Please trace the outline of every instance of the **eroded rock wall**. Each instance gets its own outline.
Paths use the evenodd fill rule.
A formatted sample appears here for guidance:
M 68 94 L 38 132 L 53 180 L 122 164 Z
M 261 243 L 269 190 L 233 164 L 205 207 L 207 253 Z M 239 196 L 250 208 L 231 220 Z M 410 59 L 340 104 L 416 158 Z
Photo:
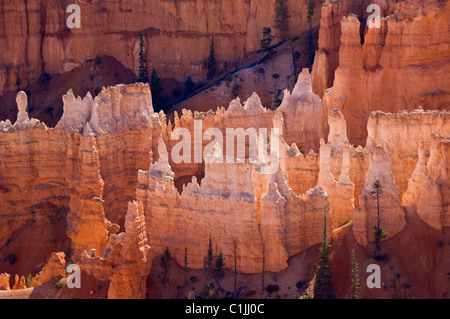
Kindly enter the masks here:
M 223 1 L 196 0 L 182 1 L 131 0 L 117 1 L 108 0 L 76 2 L 81 8 L 81 28 L 70 29 L 65 25 L 69 15 L 66 11 L 67 6 L 75 2 L 70 0 L 18 0 L 16 1 L 1 1 L 0 8 L 2 15 L 3 26 L 0 32 L 0 93 L 24 88 L 30 80 L 38 78 L 43 72 L 56 73 L 67 71 L 87 59 L 104 54 L 114 56 L 123 64 L 138 74 L 139 35 L 143 33 L 149 69 L 156 69 L 160 77 L 176 79 L 182 83 L 188 76 L 193 76 L 195 81 L 205 77 L 206 73 L 202 66 L 209 53 L 211 38 L 213 34 L 219 68 L 223 68 L 225 60 L 231 66 L 259 49 L 262 36 L 262 28 L 273 24 L 274 19 L 273 0 L 261 0 L 243 1 L 239 0 Z M 288 3 L 291 16 L 289 36 L 293 36 L 307 29 L 306 17 L 307 11 L 307 1 L 290 1 Z M 313 25 L 317 26 L 320 17 L 316 14 L 313 18 Z
M 364 145 L 367 136 L 366 125 L 370 112 L 376 110 L 387 112 L 410 111 L 421 106 L 425 109 L 445 109 L 449 103 L 449 97 L 447 75 L 449 71 L 448 54 L 448 43 L 441 40 L 449 37 L 448 19 L 450 2 L 422 1 L 406 1 L 396 4 L 393 14 L 381 19 L 381 28 L 368 28 L 362 45 L 360 33 L 360 22 L 355 15 L 350 14 L 342 19 L 339 55 L 339 66 L 336 70 L 333 87 L 325 92 L 324 101 L 329 108 L 339 108 L 348 122 L 348 134 L 350 142 L 355 145 Z

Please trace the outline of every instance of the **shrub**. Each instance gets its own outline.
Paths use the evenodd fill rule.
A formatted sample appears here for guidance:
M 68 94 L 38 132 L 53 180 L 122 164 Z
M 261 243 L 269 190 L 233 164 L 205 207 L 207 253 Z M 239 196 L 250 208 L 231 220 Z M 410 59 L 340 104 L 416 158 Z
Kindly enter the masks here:
M 274 292 L 278 292 L 279 290 L 279 286 L 277 285 L 273 285 L 269 284 L 266 288 L 265 286 L 265 290 L 270 294 Z
M 17 261 L 18 259 L 16 255 L 17 254 L 10 254 L 6 257 L 10 265 L 14 265 Z
M 228 83 L 230 83 L 232 80 L 233 79 L 231 73 L 227 73 L 224 80 Z
M 307 284 L 306 280 L 300 280 L 302 281 L 298 281 L 296 284 L 297 289 L 301 290 L 307 286 Z
M 197 282 L 199 280 L 197 276 L 192 276 L 191 278 L 190 276 L 190 281 L 193 283 Z
M 26 286 L 27 288 L 31 288 L 32 283 L 34 278 L 33 278 L 32 274 L 28 274 L 26 278 Z
M 55 283 L 55 287 L 58 288 L 62 288 L 64 285 L 64 283 L 60 281 L 59 281 Z
M 208 283 L 206 282 L 203 287 L 199 295 L 201 299 L 214 299 L 214 288 L 213 284 Z

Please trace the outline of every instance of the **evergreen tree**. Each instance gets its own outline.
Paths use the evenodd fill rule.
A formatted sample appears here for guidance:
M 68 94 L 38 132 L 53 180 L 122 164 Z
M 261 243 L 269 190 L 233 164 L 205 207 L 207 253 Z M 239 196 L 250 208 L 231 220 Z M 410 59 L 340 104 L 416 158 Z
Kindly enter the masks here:
M 265 241 L 263 241 L 262 248 L 262 293 L 264 297 L 265 280 Z
M 214 276 L 216 280 L 219 280 L 223 278 L 224 276 L 224 272 L 223 268 L 225 265 L 224 259 L 221 251 L 220 253 L 216 258 L 214 270 Z
M 287 33 L 289 30 L 289 20 L 290 16 L 289 11 L 287 4 L 287 0 L 276 0 L 274 5 L 275 13 L 275 23 L 274 27 L 279 33 L 282 38 L 285 38 Z
M 271 33 L 271 31 L 272 31 L 270 27 L 264 27 L 262 32 L 263 36 L 263 38 L 261 41 L 261 49 L 265 52 L 270 53 L 268 54 L 272 55 L 272 43 L 273 37 Z
M 185 272 L 189 272 L 188 267 L 187 249 L 187 247 L 185 247 L 184 263 L 183 267 L 183 271 Z
M 139 51 L 139 81 L 144 83 L 148 83 L 149 82 L 149 78 L 147 66 L 147 60 L 146 55 L 144 51 L 144 41 L 142 33 L 140 36 Z
M 195 84 L 190 76 L 188 76 L 184 84 L 185 88 L 185 95 L 187 96 L 193 92 L 194 90 Z
M 318 269 L 317 269 L 315 278 L 314 287 L 314 299 L 335 299 L 335 291 L 333 285 L 334 277 L 331 266 L 330 259 L 330 245 L 328 241 L 327 219 L 326 217 L 327 209 L 325 206 L 323 236 L 323 240 L 322 245 L 320 251 L 319 260 L 317 264 Z
M 168 263 L 171 258 L 171 255 L 168 247 L 166 247 L 165 251 L 164 251 L 162 256 L 160 260 L 161 266 L 162 267 L 166 269 L 170 268 L 169 267 Z
M 159 78 L 155 69 L 153 69 L 152 72 L 150 82 L 150 86 L 152 95 L 153 105 L 159 108 L 161 107 L 163 90 L 160 78 Z
M 380 251 L 381 247 L 380 243 L 382 239 L 384 239 L 388 237 L 388 233 L 383 229 L 381 228 L 380 223 L 380 212 L 382 212 L 381 208 L 380 207 L 380 196 L 384 187 L 379 180 L 377 180 L 373 183 L 373 187 L 375 190 L 371 193 L 374 195 L 377 202 L 377 226 L 374 226 L 375 232 L 375 241 L 376 251 L 374 255 L 379 256 Z
M 359 287 L 359 283 L 358 266 L 358 262 L 357 264 L 355 253 L 353 249 L 352 252 L 352 269 L 351 276 L 352 288 L 352 292 L 351 299 L 357 299 L 357 291 Z
M 312 17 L 314 14 L 314 2 L 313 0 L 309 0 L 308 4 L 307 19 L 308 23 L 312 24 L 311 23 L 312 21 Z
M 234 263 L 234 289 L 233 298 L 236 299 L 237 285 L 237 245 L 236 241 L 233 241 L 233 245 Z
M 209 241 L 209 245 L 208 247 L 207 254 L 204 258 L 204 263 L 205 273 L 211 273 L 213 269 L 213 259 L 214 259 L 213 255 L 212 242 L 211 237 L 210 235 Z
M 209 55 L 207 59 L 207 65 L 208 75 L 207 73 L 208 79 L 212 79 L 216 73 L 216 62 L 215 53 L 214 40 L 214 36 L 212 36 L 211 41 L 210 47 L 210 51 Z

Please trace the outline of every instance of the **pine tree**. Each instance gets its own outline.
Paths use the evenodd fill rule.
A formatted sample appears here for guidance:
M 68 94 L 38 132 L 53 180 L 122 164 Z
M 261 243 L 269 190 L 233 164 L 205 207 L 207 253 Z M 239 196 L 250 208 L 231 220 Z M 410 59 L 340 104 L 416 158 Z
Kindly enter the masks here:
M 187 96 L 193 92 L 194 90 L 195 84 L 190 76 L 188 76 L 184 84 L 185 88 L 185 95 Z
M 207 75 L 208 79 L 212 79 L 216 73 L 216 62 L 215 53 L 214 40 L 214 36 L 212 36 L 211 41 L 210 47 L 210 51 L 209 55 L 207 59 L 207 64 L 208 73 Z
M 358 262 L 357 264 L 355 253 L 353 249 L 352 252 L 352 269 L 351 276 L 352 288 L 352 292 L 351 299 L 357 299 L 357 291 L 359 287 L 359 283 L 358 266 Z
M 289 17 L 290 19 L 289 10 L 287 4 L 287 0 L 276 0 L 274 5 L 275 13 L 275 23 L 274 27 L 279 33 L 281 37 L 281 38 L 285 38 L 287 33 L 289 30 Z
M 207 273 L 211 273 L 213 269 L 213 258 L 214 260 L 213 253 L 212 244 L 211 235 L 209 238 L 209 244 L 207 252 L 207 254 L 204 258 L 204 264 L 205 274 Z
M 320 251 L 319 260 L 317 264 L 318 269 L 317 269 L 315 278 L 314 287 L 314 299 L 335 299 L 335 291 L 333 285 L 334 277 L 330 261 L 330 245 L 328 241 L 327 219 L 326 217 L 327 209 L 325 206 L 323 236 L 323 240 L 322 245 Z
M 187 247 L 185 247 L 184 263 L 183 267 L 183 271 L 185 272 L 189 272 L 188 267 L 187 249 Z
M 237 245 L 236 241 L 233 241 L 233 245 L 234 263 L 234 291 L 233 295 L 234 299 L 236 299 L 237 285 Z
M 150 81 L 150 85 L 152 96 L 152 98 L 154 106 L 159 107 L 157 108 L 161 107 L 162 98 L 162 94 L 163 90 L 160 78 L 159 78 L 155 69 L 153 69 L 152 72 Z
M 312 17 L 314 14 L 314 2 L 313 0 L 309 0 L 308 4 L 307 19 L 308 23 L 312 24 L 311 23 L 312 21 Z
M 374 226 L 375 232 L 375 244 L 376 248 L 375 255 L 378 257 L 381 249 L 380 241 L 388 237 L 388 233 L 383 229 L 381 228 L 380 221 L 380 212 L 382 212 L 382 209 L 380 207 L 380 196 L 384 187 L 379 180 L 377 180 L 373 183 L 373 187 L 375 190 L 371 193 L 374 195 L 377 202 L 377 226 Z
M 262 293 L 264 297 L 265 283 L 265 241 L 263 241 L 262 248 Z
M 162 267 L 166 269 L 170 268 L 168 263 L 171 258 L 171 255 L 168 247 L 166 247 L 165 251 L 164 251 L 162 256 L 160 260 L 161 266 Z
M 148 83 L 149 82 L 149 78 L 147 66 L 147 60 L 146 55 L 144 51 L 144 41 L 142 33 L 140 36 L 139 51 L 139 81 L 144 83 Z
M 221 251 L 218 256 L 216 258 L 214 269 L 214 276 L 217 281 L 223 278 L 224 276 L 224 272 L 223 268 L 225 265 L 224 259 Z
M 264 52 L 268 52 L 271 56 L 272 54 L 272 43 L 273 37 L 271 33 L 271 31 L 272 31 L 270 27 L 264 27 L 262 32 L 263 36 L 263 38 L 261 41 L 261 48 Z

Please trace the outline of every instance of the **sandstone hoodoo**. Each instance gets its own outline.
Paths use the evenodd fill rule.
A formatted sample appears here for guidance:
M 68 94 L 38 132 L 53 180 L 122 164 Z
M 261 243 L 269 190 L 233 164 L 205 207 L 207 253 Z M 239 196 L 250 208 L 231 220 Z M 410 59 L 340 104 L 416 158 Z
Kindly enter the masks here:
M 450 99 L 447 75 L 449 69 L 448 42 L 450 2 L 433 0 L 381 1 L 214 1 L 90 1 L 77 2 L 82 16 L 80 28 L 66 25 L 67 12 L 64 1 L 2 1 L 0 11 L 6 22 L 0 32 L 0 298 L 109 298 L 113 299 L 202 298 L 229 298 L 238 295 L 248 298 L 317 298 L 328 295 L 338 298 L 449 298 L 448 271 L 450 264 L 450 190 L 449 183 Z M 148 71 L 148 82 L 122 81 L 122 72 L 111 84 L 108 73 L 98 73 L 100 66 L 107 69 L 112 55 L 137 79 Z M 379 269 L 384 287 L 371 289 L 366 283 L 367 269 Z M 46 100 L 57 93 L 63 107 L 58 117 Z M 175 95 L 180 103 L 159 108 L 156 103 Z M 264 29 L 274 47 L 260 47 Z M 86 81 L 106 84 L 86 91 Z M 34 118 L 40 109 L 47 116 Z M 355 270 L 361 279 L 356 286 Z M 264 85 L 255 85 L 264 77 Z

